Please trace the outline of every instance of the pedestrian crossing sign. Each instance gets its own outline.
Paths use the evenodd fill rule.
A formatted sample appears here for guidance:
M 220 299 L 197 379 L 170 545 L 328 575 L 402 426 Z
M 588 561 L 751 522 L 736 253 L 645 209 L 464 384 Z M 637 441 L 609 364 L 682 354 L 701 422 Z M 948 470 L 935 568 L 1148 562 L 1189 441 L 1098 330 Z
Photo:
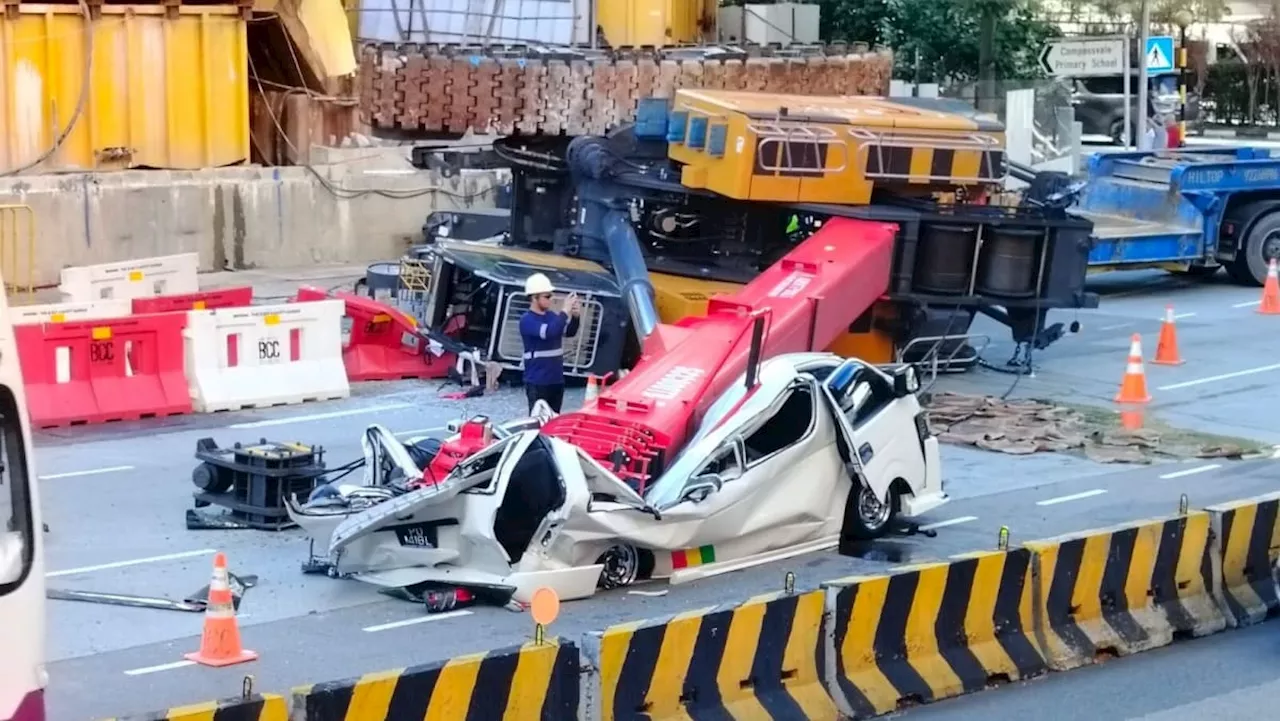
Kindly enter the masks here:
M 1155 36 L 1148 38 L 1145 50 L 1145 60 L 1148 72 L 1155 73 L 1166 73 L 1174 71 L 1174 39 L 1170 36 Z

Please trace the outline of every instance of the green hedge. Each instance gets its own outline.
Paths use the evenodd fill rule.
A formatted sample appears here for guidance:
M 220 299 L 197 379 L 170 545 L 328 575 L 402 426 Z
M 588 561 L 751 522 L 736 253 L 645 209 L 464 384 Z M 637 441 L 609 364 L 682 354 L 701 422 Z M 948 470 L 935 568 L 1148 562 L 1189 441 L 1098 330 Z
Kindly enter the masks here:
M 1249 78 L 1244 63 L 1237 61 L 1224 61 L 1209 66 L 1202 96 L 1201 108 L 1204 121 L 1214 124 L 1280 126 L 1280 116 L 1277 112 L 1277 100 L 1280 96 L 1280 85 L 1272 75 L 1264 69 L 1259 69 L 1254 80 L 1257 86 L 1257 103 L 1254 118 L 1249 115 Z M 1195 88 L 1196 82 L 1194 78 L 1189 81 L 1189 87 Z

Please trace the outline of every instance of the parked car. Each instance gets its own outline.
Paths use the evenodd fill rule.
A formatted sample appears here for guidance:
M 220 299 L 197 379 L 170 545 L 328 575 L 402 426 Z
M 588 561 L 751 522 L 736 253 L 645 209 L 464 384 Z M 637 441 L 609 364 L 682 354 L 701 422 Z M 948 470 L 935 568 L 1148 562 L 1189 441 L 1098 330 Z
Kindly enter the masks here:
M 1123 76 L 1106 76 L 1074 79 L 1072 97 L 1076 120 L 1081 122 L 1083 135 L 1107 136 L 1116 144 L 1124 144 L 1124 87 Z M 1176 118 L 1180 104 L 1176 82 L 1167 82 L 1174 76 L 1164 76 L 1160 78 L 1152 78 L 1148 106 L 1149 114 Z M 1189 130 L 1194 129 L 1199 120 L 1199 97 L 1189 90 L 1185 120 Z M 1130 85 L 1130 114 L 1136 116 L 1138 99 L 1136 73 Z M 1130 144 L 1134 143 L 1131 131 L 1129 135 Z

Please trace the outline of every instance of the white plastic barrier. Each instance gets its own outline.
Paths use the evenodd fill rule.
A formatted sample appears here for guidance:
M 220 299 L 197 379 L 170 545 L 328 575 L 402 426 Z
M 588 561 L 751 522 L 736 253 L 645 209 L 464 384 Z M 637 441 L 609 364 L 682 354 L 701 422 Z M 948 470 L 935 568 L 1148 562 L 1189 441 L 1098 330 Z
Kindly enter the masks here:
M 132 312 L 132 302 L 128 298 L 90 302 L 57 303 L 20 306 L 10 306 L 14 324 L 58 323 L 102 319 L 118 318 L 130 316 Z
M 186 371 L 194 407 L 197 412 L 212 412 L 349 397 L 350 387 L 342 357 L 341 325 L 346 305 L 339 299 L 317 301 L 195 311 L 189 311 L 184 338 Z
M 101 300 L 142 298 L 166 295 L 194 293 L 199 291 L 198 277 L 199 258 L 197 252 L 87 266 L 65 268 L 61 271 L 59 288 L 65 302 L 91 302 Z

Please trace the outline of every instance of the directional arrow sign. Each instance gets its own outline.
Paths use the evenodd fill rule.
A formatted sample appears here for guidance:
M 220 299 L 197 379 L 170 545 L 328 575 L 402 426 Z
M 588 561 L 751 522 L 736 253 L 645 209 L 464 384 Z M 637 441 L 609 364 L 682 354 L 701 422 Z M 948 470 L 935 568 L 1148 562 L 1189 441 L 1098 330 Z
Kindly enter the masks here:
M 1080 38 L 1054 41 L 1045 46 L 1040 55 L 1040 63 L 1046 73 L 1059 77 L 1114 76 L 1123 74 L 1127 49 L 1127 42 L 1125 38 Z

